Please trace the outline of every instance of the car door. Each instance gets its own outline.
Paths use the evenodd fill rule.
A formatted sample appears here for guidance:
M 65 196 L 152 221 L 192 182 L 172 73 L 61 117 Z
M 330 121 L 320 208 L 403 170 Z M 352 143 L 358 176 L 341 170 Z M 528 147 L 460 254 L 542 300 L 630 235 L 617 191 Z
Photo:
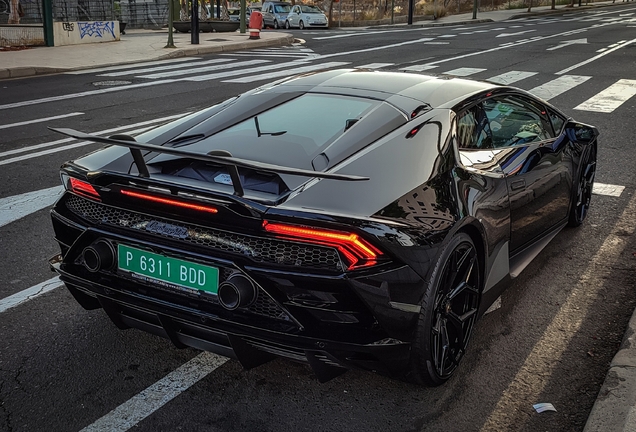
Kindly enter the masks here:
M 270 4 L 266 4 L 264 8 L 262 9 L 263 13 L 263 24 L 273 26 L 274 16 L 273 6 L 270 2 Z
M 492 96 L 481 103 L 489 123 L 493 150 L 506 179 L 509 194 L 511 227 L 510 238 L 510 251 L 513 253 L 546 234 L 567 219 L 572 188 L 571 171 L 571 160 L 566 151 L 568 141 L 564 135 L 556 137 L 545 106 L 529 97 L 517 94 Z
M 291 27 L 296 27 L 298 26 L 298 22 L 297 18 L 299 9 L 299 6 L 294 6 L 289 14 L 287 18 L 289 22 Z

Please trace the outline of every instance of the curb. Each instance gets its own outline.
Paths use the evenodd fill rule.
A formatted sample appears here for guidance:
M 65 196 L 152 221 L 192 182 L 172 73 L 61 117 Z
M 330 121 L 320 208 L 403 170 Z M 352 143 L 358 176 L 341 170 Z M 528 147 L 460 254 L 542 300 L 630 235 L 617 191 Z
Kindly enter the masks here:
M 532 12 L 525 12 L 513 15 L 506 19 L 510 20 L 526 18 L 531 16 L 548 15 L 554 14 L 571 12 L 581 10 L 594 9 L 613 6 L 623 4 L 621 3 L 610 3 L 606 4 L 597 5 L 591 4 L 572 7 L 563 7 L 552 10 L 552 9 L 542 11 Z
M 636 430 L 636 310 L 630 320 L 620 348 L 610 364 L 610 368 L 589 416 L 583 432 L 628 432 Z
M 293 44 L 295 39 L 293 35 L 290 34 L 284 37 L 273 39 L 248 40 L 244 41 L 232 42 L 222 45 L 198 47 L 175 48 L 170 52 L 142 60 L 116 62 L 107 64 L 110 66 L 120 66 L 128 64 L 133 64 L 145 62 L 183 57 L 220 52 L 229 52 L 255 48 L 275 46 L 284 46 Z M 30 67 L 0 68 L 0 79 L 18 78 L 75 71 L 96 68 L 96 65 L 78 67 L 66 68 Z
M 435 27 L 439 27 L 459 25 L 463 25 L 484 23 L 495 22 L 491 19 L 488 18 L 484 19 L 474 19 L 450 22 L 426 23 L 419 22 L 411 25 L 405 24 L 394 24 L 370 26 L 363 28 L 372 29 L 400 28 L 412 28 Z

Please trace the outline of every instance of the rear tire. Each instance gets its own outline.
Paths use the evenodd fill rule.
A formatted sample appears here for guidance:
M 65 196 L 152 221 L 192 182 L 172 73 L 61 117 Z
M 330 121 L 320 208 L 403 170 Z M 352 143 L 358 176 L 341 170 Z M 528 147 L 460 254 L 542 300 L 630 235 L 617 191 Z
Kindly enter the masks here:
M 285 23 L 285 27 L 286 29 L 290 29 L 291 28 L 290 24 L 288 20 L 286 20 Z
M 468 234 L 460 232 L 453 237 L 440 255 L 421 303 L 421 307 L 418 324 L 412 345 L 410 367 L 405 377 L 407 381 L 428 386 L 438 386 L 444 383 L 453 375 L 465 353 L 477 316 L 481 292 L 482 278 L 476 247 Z
M 576 190 L 573 197 L 572 207 L 570 211 L 568 225 L 572 227 L 578 227 L 583 223 L 587 216 L 589 209 L 596 170 L 597 148 L 596 142 L 585 148 L 581 160 L 579 177 L 577 180 Z
M 305 26 L 304 27 L 304 22 L 301 20 L 299 23 L 299 28 L 300 30 L 304 30 Z
M 277 20 L 274 20 L 274 29 L 279 29 L 280 27 Z

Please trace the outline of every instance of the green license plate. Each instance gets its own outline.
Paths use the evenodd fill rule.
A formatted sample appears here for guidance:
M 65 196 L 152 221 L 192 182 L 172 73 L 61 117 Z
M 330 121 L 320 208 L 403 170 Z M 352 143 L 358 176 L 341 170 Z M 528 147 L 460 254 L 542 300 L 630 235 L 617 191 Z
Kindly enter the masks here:
M 118 268 L 131 273 L 135 276 L 142 279 L 168 286 L 174 285 L 207 292 L 217 294 L 218 290 L 219 270 L 216 268 L 165 256 L 119 244 L 118 249 Z

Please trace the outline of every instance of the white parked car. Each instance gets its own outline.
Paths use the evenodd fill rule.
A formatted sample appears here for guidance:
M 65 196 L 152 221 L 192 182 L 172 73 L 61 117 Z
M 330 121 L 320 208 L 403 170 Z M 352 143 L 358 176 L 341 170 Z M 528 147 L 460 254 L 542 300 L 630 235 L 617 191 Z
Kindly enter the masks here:
M 328 21 L 326 16 L 318 7 L 307 5 L 294 5 L 289 13 L 285 22 L 285 28 L 289 29 L 293 27 L 303 29 L 309 27 L 317 27 L 328 28 Z

